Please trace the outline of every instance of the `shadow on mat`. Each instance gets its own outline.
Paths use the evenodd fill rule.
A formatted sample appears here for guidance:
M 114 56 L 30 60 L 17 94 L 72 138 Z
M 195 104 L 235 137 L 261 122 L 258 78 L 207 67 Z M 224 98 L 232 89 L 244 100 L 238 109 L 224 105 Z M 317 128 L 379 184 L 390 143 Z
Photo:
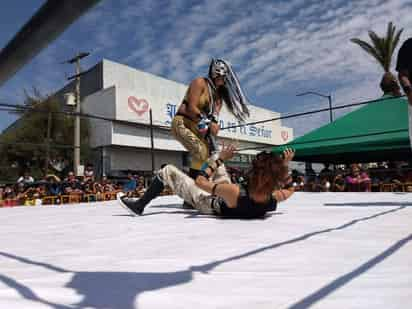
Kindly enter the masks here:
M 287 308 L 290 309 L 304 309 L 310 307 L 322 299 L 326 297 L 335 291 L 369 270 L 373 267 L 380 263 L 400 249 L 406 244 L 412 240 L 412 233 L 410 235 L 398 241 L 387 249 L 378 255 L 369 260 L 352 271 L 341 276 L 321 288 L 298 302 Z
M 186 214 L 185 219 L 204 219 L 223 220 L 227 221 L 231 220 L 242 221 L 254 221 L 263 220 L 269 218 L 273 216 L 282 215 L 285 213 L 281 212 L 270 212 L 266 213 L 264 217 L 260 218 L 249 219 L 235 218 L 227 218 L 214 215 L 203 214 L 195 210 L 182 210 L 178 211 L 163 211 L 147 212 L 140 216 L 136 216 L 131 214 L 115 214 L 111 216 L 118 217 L 129 217 L 133 218 L 138 217 L 145 217 L 153 215 L 158 215 L 167 214 L 165 215 L 174 214 Z
M 378 213 L 370 216 L 352 220 L 339 226 L 320 230 L 309 233 L 287 240 L 258 248 L 241 254 L 218 260 L 205 264 L 191 266 L 183 270 L 172 272 L 143 272 L 75 271 L 62 268 L 48 263 L 38 262 L 31 259 L 0 251 L 0 257 L 8 258 L 26 264 L 26 272 L 31 265 L 44 268 L 55 273 L 71 273 L 72 275 L 65 287 L 73 290 L 75 295 L 82 296 L 79 303 L 68 305 L 63 305 L 51 302 L 37 295 L 33 290 L 14 279 L 0 273 L 0 281 L 14 290 L 24 299 L 47 305 L 57 309 L 82 308 L 88 307 L 97 308 L 117 308 L 130 309 L 134 308 L 135 301 L 142 293 L 189 283 L 193 278 L 195 272 L 208 273 L 218 266 L 230 262 L 249 257 L 266 251 L 301 242 L 318 235 L 346 229 L 360 222 L 366 221 L 398 211 L 405 207 L 401 207 Z M 358 270 L 354 271 L 340 279 L 330 287 L 322 288 L 316 295 L 306 298 L 290 308 L 304 308 L 302 304 L 311 304 L 326 296 L 350 280 L 366 271 L 391 254 L 406 242 L 410 240 L 411 236 L 400 245 L 391 249 L 389 253 L 385 252 Z
M 146 210 L 141 217 L 151 216 L 151 215 L 174 214 L 186 214 L 185 219 L 204 218 L 211 218 L 217 220 L 234 220 L 241 221 L 262 220 L 274 216 L 283 214 L 283 212 L 277 211 L 272 212 L 268 212 L 263 218 L 251 219 L 227 218 L 220 217 L 215 215 L 209 215 L 200 213 L 197 209 L 183 209 L 181 204 L 167 204 L 165 205 L 159 205 L 147 206 Z M 158 211 L 150 212 L 150 209 L 180 209 L 175 211 Z M 111 216 L 135 217 L 134 215 L 130 214 L 117 214 Z
M 179 204 L 166 204 L 158 205 L 148 206 L 148 208 L 162 208 L 179 209 L 183 209 L 182 207 L 183 203 Z M 190 209 L 185 209 L 188 210 L 192 210 Z
M 325 203 L 324 206 L 343 206 L 362 207 L 366 207 L 385 206 L 397 206 L 410 207 L 412 206 L 412 202 L 355 202 L 353 203 Z

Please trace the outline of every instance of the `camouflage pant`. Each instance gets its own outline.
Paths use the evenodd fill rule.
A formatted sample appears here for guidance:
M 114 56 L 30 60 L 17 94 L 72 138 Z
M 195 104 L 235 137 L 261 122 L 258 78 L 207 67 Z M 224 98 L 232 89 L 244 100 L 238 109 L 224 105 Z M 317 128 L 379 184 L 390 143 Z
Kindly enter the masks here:
M 201 137 L 194 122 L 187 119 L 182 116 L 175 116 L 172 122 L 172 133 L 177 140 L 187 149 L 192 157 L 192 161 L 191 168 L 196 170 L 200 170 L 202 165 L 210 160 L 215 160 L 215 158 L 209 158 L 209 148 L 207 143 L 205 139 Z M 231 183 L 230 177 L 228 174 L 224 165 L 221 165 L 217 170 L 212 180 L 213 182 L 218 183 Z
M 209 156 L 209 148 L 207 143 L 205 139 L 201 137 L 200 133 L 198 131 L 197 126 L 194 122 L 189 120 L 182 116 L 177 115 L 179 116 L 175 116 L 172 122 L 172 126 L 171 131 L 174 137 L 186 148 L 192 157 L 192 161 L 191 168 L 199 170 L 204 162 L 206 162 Z
M 165 185 L 168 185 L 176 194 L 203 214 L 214 214 L 219 213 L 219 208 L 215 197 L 199 188 L 195 183 L 193 179 L 188 176 L 174 166 L 169 164 L 162 168 L 159 172 L 159 176 Z

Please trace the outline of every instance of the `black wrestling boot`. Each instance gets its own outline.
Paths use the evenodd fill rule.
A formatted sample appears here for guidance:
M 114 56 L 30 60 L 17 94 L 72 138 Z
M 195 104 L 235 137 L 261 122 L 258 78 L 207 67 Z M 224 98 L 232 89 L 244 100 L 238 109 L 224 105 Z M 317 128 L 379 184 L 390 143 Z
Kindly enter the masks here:
M 185 201 L 184 200 L 182 207 L 184 209 L 194 209 L 194 207 L 189 203 Z
M 156 176 L 155 176 L 150 186 L 141 198 L 137 200 L 133 200 L 124 196 L 123 196 L 118 199 L 119 203 L 133 215 L 142 215 L 145 207 L 152 200 L 158 196 L 164 189 L 164 185 L 160 179 Z

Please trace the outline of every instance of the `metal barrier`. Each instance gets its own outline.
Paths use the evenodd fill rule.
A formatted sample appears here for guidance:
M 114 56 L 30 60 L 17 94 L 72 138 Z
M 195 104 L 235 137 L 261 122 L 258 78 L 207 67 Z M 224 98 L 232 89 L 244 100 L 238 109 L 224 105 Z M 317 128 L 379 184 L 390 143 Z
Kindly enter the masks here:
M 73 204 L 77 204 L 82 202 L 91 203 L 102 201 L 106 201 L 115 200 L 118 193 L 123 191 L 112 191 L 114 192 L 109 192 L 86 194 L 74 194 L 66 195 L 50 196 L 46 196 L 41 199 L 42 203 L 41 205 L 52 205 Z M 397 191 L 404 192 L 412 192 L 412 183 L 402 183 L 398 184 L 390 183 L 385 183 L 381 184 L 371 184 L 372 190 L 374 187 L 379 188 L 379 192 L 393 192 Z M 27 206 L 36 206 L 36 200 L 26 200 L 22 203 L 19 202 L 19 200 L 14 198 L 15 199 L 8 199 L 0 200 L 0 208 L 4 207 Z M 143 194 L 136 192 L 131 197 L 139 197 Z M 173 194 L 173 192 L 165 192 L 160 195 L 168 195 Z M 348 191 L 351 192 L 360 192 L 358 191 Z M 306 190 L 298 190 L 304 192 Z
M 74 204 L 83 202 L 90 203 L 104 201 L 115 200 L 117 193 L 122 191 L 115 191 L 111 192 L 96 193 L 88 194 L 68 194 L 52 196 L 44 196 L 41 200 L 41 205 L 51 205 Z M 27 199 L 23 202 L 20 202 L 19 199 L 14 198 L 12 199 L 8 199 L 0 200 L 0 207 L 28 206 L 36 206 L 36 199 Z

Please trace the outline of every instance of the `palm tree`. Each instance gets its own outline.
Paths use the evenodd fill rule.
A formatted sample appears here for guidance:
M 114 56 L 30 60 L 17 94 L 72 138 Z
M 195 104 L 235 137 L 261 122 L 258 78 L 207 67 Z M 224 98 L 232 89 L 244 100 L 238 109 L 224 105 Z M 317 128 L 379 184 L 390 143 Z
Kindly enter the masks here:
M 390 23 L 389 21 L 387 29 L 386 37 L 380 37 L 373 30 L 367 31 L 371 41 L 371 44 L 358 38 L 352 38 L 350 41 L 358 45 L 369 54 L 376 59 L 379 64 L 381 65 L 385 72 L 390 72 L 391 63 L 393 54 L 395 49 L 399 42 L 401 33 L 403 32 L 403 29 L 396 31 L 396 28 L 391 21 Z

